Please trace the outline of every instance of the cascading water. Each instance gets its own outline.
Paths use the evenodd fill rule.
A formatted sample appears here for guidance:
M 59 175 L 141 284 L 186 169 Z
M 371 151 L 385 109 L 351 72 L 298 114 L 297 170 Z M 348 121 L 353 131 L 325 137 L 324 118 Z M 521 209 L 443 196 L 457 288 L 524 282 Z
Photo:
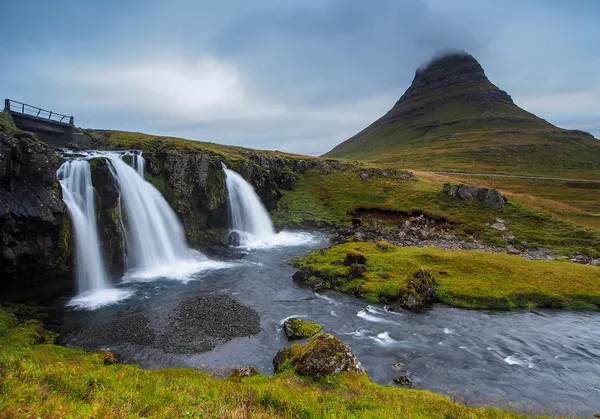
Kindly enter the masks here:
M 108 287 L 108 281 L 100 249 L 96 222 L 95 203 L 94 205 L 95 193 L 92 184 L 91 172 L 89 162 L 85 160 L 74 160 L 65 162 L 59 169 L 57 173 L 63 192 L 63 199 L 69 210 L 75 235 L 77 265 L 78 292 L 82 293 L 104 289 Z
M 124 291 L 109 288 L 109 283 L 100 248 L 99 238 L 96 224 L 95 199 L 95 193 L 92 183 L 90 165 L 87 160 L 72 160 L 64 162 L 58 170 L 57 174 L 63 193 L 63 200 L 68 208 L 75 236 L 76 274 L 77 280 L 78 296 L 71 300 L 70 305 L 94 308 L 107 302 L 124 298 L 130 294 Z
M 262 248 L 274 246 L 281 246 L 296 245 L 312 241 L 313 237 L 309 234 L 284 232 L 276 233 L 269 214 L 251 184 L 246 181 L 241 175 L 222 164 L 226 177 L 228 211 L 230 227 L 229 245 L 255 248 Z
M 223 169 L 226 176 L 226 183 L 228 194 L 228 211 L 231 230 L 248 234 L 258 238 L 267 238 L 275 235 L 273 224 L 267 211 L 254 189 L 243 177 L 236 172 L 229 169 L 223 163 Z
M 143 179 L 144 161 L 142 155 L 136 154 L 133 161 L 135 169 L 122 161 L 119 155 L 114 153 L 108 153 L 104 155 L 110 161 L 113 173 L 120 187 L 121 199 L 126 217 L 128 260 L 128 268 L 144 271 L 149 271 L 189 259 L 192 255 L 185 242 L 183 229 L 174 212 L 159 192 L 148 182 Z

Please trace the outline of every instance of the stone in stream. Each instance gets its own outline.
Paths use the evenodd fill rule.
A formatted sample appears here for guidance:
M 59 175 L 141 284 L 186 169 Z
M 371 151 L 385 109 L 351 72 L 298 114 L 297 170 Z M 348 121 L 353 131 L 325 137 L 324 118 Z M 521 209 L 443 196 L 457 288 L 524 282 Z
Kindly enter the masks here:
M 241 238 L 241 234 L 237 231 L 231 231 L 228 236 L 228 238 L 227 242 L 228 246 L 237 247 L 241 246 L 241 242 L 242 242 Z
M 288 340 L 294 340 L 310 338 L 322 330 L 322 326 L 316 323 L 310 321 L 304 320 L 297 318 L 292 318 L 285 321 L 283 327 L 285 333 Z
M 394 378 L 394 382 L 399 385 L 404 386 L 411 386 L 413 385 L 412 381 L 408 376 L 404 375 Z
M 343 372 L 353 372 L 360 375 L 364 373 L 365 369 L 347 344 L 330 334 L 318 334 L 313 337 L 304 345 L 295 345 L 283 349 L 278 352 L 273 361 L 276 374 L 282 371 L 288 367 L 292 367 L 297 374 L 313 377 L 322 377 L 330 375 L 334 375 Z

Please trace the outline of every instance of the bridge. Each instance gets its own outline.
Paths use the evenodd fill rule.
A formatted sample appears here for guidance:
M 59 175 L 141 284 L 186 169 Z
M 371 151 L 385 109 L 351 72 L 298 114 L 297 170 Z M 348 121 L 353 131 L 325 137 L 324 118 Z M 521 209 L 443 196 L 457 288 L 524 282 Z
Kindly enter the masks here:
M 54 147 L 86 147 L 90 141 L 81 130 L 74 125 L 74 120 L 73 116 L 64 115 L 10 99 L 5 99 L 4 109 L 11 117 L 17 128 L 35 134 L 38 139 Z

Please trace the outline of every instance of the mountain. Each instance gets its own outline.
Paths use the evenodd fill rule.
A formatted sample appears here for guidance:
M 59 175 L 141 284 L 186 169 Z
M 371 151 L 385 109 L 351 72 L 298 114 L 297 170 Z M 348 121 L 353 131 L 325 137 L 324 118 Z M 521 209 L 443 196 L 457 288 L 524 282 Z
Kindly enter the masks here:
M 391 164 L 414 169 L 460 171 L 471 172 L 600 178 L 600 142 L 584 131 L 562 129 L 516 106 L 510 95 L 490 82 L 481 66 L 473 56 L 464 52 L 454 52 L 438 56 L 417 70 L 413 82 L 390 111 L 359 133 L 326 153 L 325 157 L 356 159 L 385 164 Z

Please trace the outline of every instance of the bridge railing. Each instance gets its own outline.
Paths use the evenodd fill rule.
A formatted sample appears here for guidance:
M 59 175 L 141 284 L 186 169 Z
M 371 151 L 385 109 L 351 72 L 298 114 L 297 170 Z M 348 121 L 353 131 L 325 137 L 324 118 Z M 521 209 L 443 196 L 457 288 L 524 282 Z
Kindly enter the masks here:
M 5 99 L 5 110 L 15 113 L 19 113 L 36 117 L 66 124 L 74 125 L 74 120 L 73 116 L 68 116 L 20 102 L 8 99 Z

